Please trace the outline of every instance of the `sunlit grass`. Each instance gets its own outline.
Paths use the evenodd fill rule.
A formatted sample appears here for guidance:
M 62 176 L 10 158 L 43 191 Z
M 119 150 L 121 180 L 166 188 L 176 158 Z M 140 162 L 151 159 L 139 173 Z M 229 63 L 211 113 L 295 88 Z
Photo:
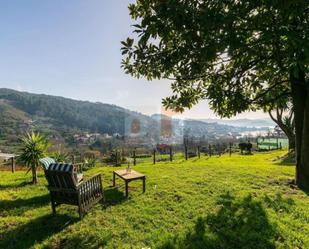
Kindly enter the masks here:
M 236 155 L 208 158 L 204 156 L 200 159 L 194 158 L 186 162 L 182 159 L 172 162 L 164 162 L 154 165 L 150 162 L 136 165 L 134 169 L 147 175 L 146 193 L 142 193 L 141 182 L 132 182 L 128 200 L 123 197 L 124 188 L 122 180 L 118 179 L 119 189 L 111 188 L 113 167 L 99 167 L 85 172 L 88 176 L 102 172 L 106 198 L 106 202 L 98 204 L 85 216 L 83 220 L 79 220 L 75 207 L 63 205 L 58 208 L 56 217 L 52 216 L 46 184 L 42 171 L 39 175 L 39 186 L 25 184 L 32 178 L 24 172 L 0 172 L 0 248 L 140 248 L 309 248 L 309 198 L 307 194 L 295 188 L 290 182 L 294 177 L 295 167 L 279 162 L 277 157 L 286 152 L 263 153 L 249 156 Z

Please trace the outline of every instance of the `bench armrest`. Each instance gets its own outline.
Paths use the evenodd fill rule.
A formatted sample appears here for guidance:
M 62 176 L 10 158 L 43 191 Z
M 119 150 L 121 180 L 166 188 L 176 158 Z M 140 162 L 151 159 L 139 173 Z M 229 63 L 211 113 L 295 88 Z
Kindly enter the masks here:
M 77 163 L 75 164 L 72 165 L 76 168 L 77 173 L 82 173 L 82 169 L 83 163 Z
M 83 196 L 87 196 L 91 197 L 94 194 L 102 193 L 103 191 L 102 185 L 101 174 L 97 174 L 93 176 L 84 181 L 77 185 L 77 189 L 80 195 Z

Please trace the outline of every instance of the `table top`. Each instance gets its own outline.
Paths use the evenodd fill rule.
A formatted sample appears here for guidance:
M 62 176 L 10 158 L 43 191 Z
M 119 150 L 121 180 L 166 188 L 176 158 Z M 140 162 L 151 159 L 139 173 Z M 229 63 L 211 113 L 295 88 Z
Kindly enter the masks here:
M 122 170 L 117 170 L 113 172 L 121 178 L 125 180 L 130 180 L 137 179 L 145 177 L 146 176 L 142 174 L 131 169 L 131 172 L 127 172 L 127 170 L 125 169 L 120 169 Z

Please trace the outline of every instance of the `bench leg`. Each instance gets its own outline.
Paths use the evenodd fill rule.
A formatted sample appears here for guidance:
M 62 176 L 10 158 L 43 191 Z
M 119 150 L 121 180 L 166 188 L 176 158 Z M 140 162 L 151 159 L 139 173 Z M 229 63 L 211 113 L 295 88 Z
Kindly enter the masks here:
M 51 200 L 51 202 L 52 212 L 54 216 L 56 213 L 56 204 L 53 199 L 52 197 Z
M 116 185 L 115 173 L 113 173 L 113 187 L 117 186 Z
M 81 206 L 78 207 L 79 218 L 82 219 L 84 215 L 83 211 L 82 210 Z

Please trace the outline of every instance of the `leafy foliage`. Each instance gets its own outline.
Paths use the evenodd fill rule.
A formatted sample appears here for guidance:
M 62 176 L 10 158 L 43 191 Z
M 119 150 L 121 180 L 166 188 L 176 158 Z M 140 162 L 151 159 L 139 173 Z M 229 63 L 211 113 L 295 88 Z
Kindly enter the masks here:
M 62 162 L 66 162 L 69 157 L 69 154 L 59 151 L 52 153 L 51 157 L 57 162 L 59 163 Z
M 290 96 L 293 102 L 295 113 L 295 118 L 297 169 L 296 179 L 298 186 L 304 189 L 309 189 L 309 156 L 304 152 L 309 150 L 309 125 L 308 121 L 309 93 L 309 2 L 305 0 L 267 1 L 258 1 L 246 0 L 242 1 L 228 0 L 223 1 L 207 0 L 165 0 L 139 0 L 129 6 L 131 17 L 137 22 L 134 26 L 134 31 L 137 35 L 137 41 L 130 39 L 123 43 L 122 52 L 124 56 L 122 63 L 125 72 L 136 77 L 145 76 L 148 80 L 164 78 L 174 80 L 171 86 L 173 95 L 164 99 L 163 103 L 166 107 L 182 112 L 186 108 L 190 108 L 203 99 L 208 99 L 211 107 L 218 115 L 225 117 L 230 117 L 247 110 L 256 110 L 264 107 L 273 102 L 286 102 Z
M 47 141 L 43 136 L 38 133 L 36 133 L 32 132 L 31 134 L 27 133 L 26 135 L 21 138 L 22 145 L 21 149 L 21 153 L 18 159 L 21 163 L 25 164 L 32 172 L 33 179 L 33 183 L 37 183 L 36 169 L 40 164 L 39 158 L 40 159 L 44 157 L 45 157 L 47 150 L 49 145 Z
M 88 169 L 94 168 L 97 164 L 97 159 L 95 158 L 85 158 L 82 164 L 82 169 L 85 171 L 90 170 Z
M 122 64 L 126 72 L 136 77 L 143 76 L 150 80 L 164 78 L 173 80 L 172 87 L 174 95 L 163 100 L 165 106 L 182 112 L 185 108 L 190 108 L 201 99 L 209 99 L 211 107 L 221 116 L 230 116 L 249 109 L 254 110 L 278 99 L 284 98 L 290 94 L 289 78 L 290 74 L 298 75 L 302 70 L 308 77 L 309 51 L 309 10 L 308 1 L 299 0 L 295 1 L 215 1 L 211 0 L 201 1 L 172 0 L 164 1 L 155 0 L 145 1 L 139 0 L 129 6 L 131 17 L 138 22 L 134 26 L 134 31 L 137 35 L 137 41 L 130 38 L 123 42 L 123 50 L 124 58 Z

